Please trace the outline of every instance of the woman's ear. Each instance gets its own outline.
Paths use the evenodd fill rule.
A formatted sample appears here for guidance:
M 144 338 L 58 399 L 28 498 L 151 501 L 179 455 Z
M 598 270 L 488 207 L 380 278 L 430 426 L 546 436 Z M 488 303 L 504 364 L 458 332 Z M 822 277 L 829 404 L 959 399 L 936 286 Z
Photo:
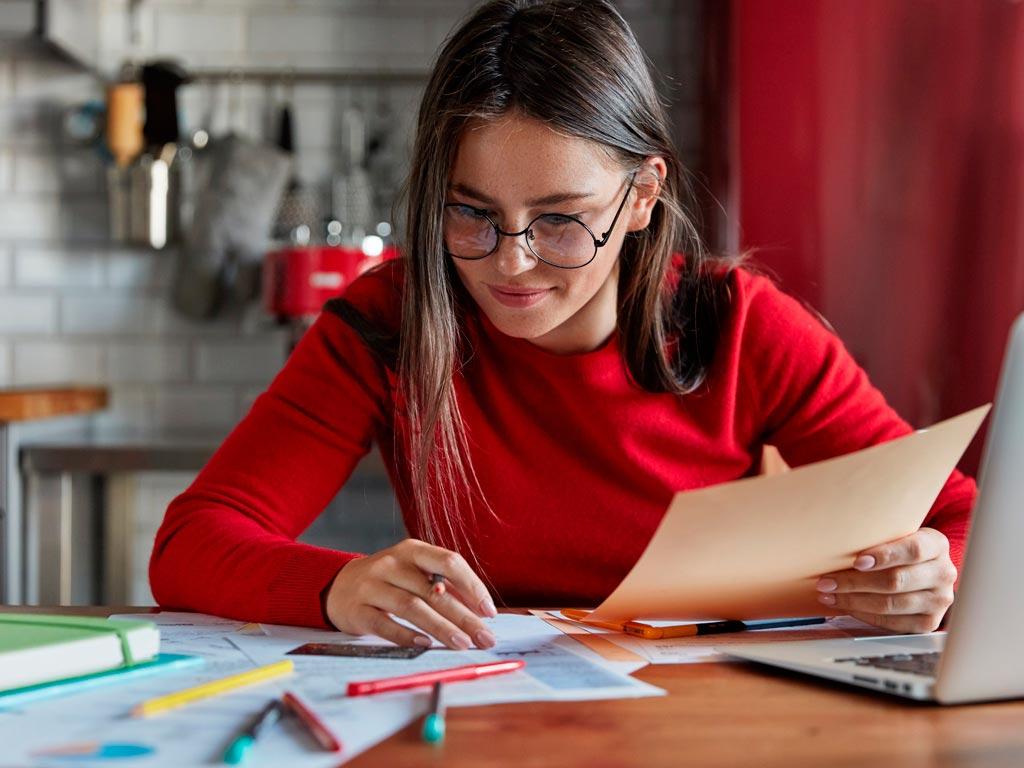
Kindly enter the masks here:
M 667 166 L 663 158 L 659 156 L 654 156 L 646 159 L 636 175 L 633 186 L 633 201 L 629 208 L 630 215 L 627 225 L 627 232 L 633 232 L 643 230 L 649 225 L 653 209 L 659 198 L 662 184 L 667 175 Z

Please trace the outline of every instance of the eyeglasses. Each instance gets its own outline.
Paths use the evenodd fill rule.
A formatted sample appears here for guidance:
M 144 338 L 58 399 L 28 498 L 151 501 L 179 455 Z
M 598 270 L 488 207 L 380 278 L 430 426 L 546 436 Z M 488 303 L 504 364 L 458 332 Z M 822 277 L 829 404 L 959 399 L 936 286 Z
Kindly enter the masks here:
M 444 206 L 442 230 L 446 255 L 463 260 L 478 260 L 486 257 L 497 250 L 501 236 L 514 237 L 526 234 L 526 241 L 531 253 L 546 264 L 563 269 L 576 269 L 588 265 L 596 257 L 598 249 L 606 245 L 632 188 L 636 173 L 630 175 L 626 192 L 607 231 L 598 239 L 586 224 L 574 216 L 552 213 L 538 215 L 520 232 L 505 232 L 489 217 L 486 211 L 465 204 L 449 203 Z

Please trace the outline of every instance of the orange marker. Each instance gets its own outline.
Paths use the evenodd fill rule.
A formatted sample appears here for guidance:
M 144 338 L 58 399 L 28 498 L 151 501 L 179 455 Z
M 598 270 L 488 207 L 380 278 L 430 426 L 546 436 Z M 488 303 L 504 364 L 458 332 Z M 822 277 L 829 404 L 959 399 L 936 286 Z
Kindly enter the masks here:
M 599 621 L 588 621 L 586 617 L 589 615 L 590 611 L 575 609 L 563 609 L 561 612 L 564 617 L 573 621 L 587 624 L 587 625 L 621 632 L 625 631 L 624 624 L 615 622 Z

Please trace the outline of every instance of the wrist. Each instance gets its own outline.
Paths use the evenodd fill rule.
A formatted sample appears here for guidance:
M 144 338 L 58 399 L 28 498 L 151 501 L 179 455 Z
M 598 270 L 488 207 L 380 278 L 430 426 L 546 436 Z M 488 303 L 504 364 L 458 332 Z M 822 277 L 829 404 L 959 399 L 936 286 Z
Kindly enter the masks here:
M 319 594 L 319 602 L 322 620 L 327 628 L 333 630 L 337 631 L 337 628 L 332 621 L 328 613 L 328 601 L 329 595 L 337 576 L 336 572 L 331 579 L 323 588 Z
M 350 560 L 342 564 L 319 593 L 319 602 L 322 620 L 328 629 L 336 631 L 341 631 L 330 617 L 329 608 L 330 595 L 341 572 L 346 566 L 359 556 L 358 555 Z

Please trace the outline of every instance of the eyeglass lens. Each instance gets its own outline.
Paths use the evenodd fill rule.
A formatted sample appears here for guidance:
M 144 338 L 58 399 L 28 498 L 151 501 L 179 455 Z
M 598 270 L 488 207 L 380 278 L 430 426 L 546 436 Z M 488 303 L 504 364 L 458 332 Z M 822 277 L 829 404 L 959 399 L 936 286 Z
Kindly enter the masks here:
M 581 223 L 569 217 L 556 214 L 545 214 L 535 219 L 526 235 L 527 242 L 531 251 L 542 260 L 558 266 L 571 267 L 584 264 L 594 257 L 595 249 L 594 238 Z M 443 222 L 443 234 L 446 248 L 451 255 L 465 259 L 483 258 L 493 251 L 497 243 L 498 233 L 487 217 L 470 206 L 460 205 L 450 205 L 445 208 Z

